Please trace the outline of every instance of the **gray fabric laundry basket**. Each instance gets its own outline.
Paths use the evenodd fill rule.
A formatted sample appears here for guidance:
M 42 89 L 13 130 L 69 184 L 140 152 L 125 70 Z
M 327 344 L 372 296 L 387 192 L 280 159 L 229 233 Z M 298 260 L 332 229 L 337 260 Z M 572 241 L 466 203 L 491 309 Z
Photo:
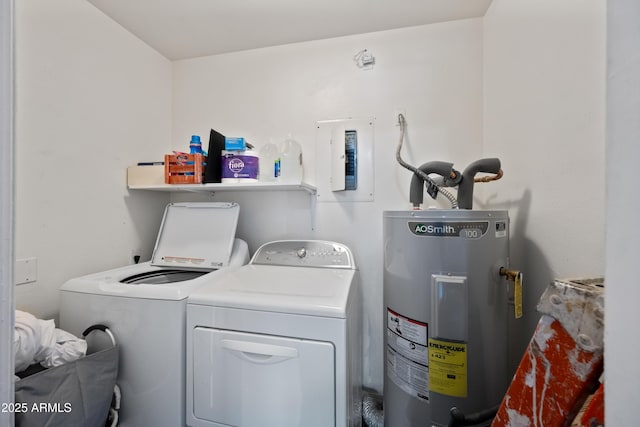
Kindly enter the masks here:
M 17 381 L 15 385 L 15 396 L 16 408 L 22 409 L 15 414 L 15 427 L 102 427 L 106 424 L 117 378 L 119 357 L 117 344 L 112 340 L 111 347 L 95 352 L 77 360 L 57 367 L 46 369 Z M 106 332 L 112 337 L 111 333 L 102 325 L 95 325 L 84 331 L 83 337 L 95 330 Z

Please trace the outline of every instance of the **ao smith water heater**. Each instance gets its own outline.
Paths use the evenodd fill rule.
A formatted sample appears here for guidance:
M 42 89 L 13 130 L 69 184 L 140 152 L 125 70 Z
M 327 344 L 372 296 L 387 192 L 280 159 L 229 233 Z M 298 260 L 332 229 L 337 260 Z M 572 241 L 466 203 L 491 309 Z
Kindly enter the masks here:
M 509 220 L 507 212 L 496 210 L 472 210 L 473 187 L 476 173 L 495 173 L 483 181 L 498 179 L 502 174 L 499 159 L 482 159 L 470 165 L 461 174 L 446 162 L 431 162 L 415 168 L 403 162 L 400 153 L 404 131 L 404 117 L 399 116 L 402 134 L 397 151 L 397 160 L 413 172 L 410 198 L 415 210 L 405 211 L 385 211 L 383 215 L 384 250 L 385 368 L 383 405 L 385 425 L 390 427 L 449 426 L 453 418 L 467 414 L 469 418 L 485 413 L 500 404 L 509 383 L 507 352 L 507 322 L 509 314 L 509 286 L 502 274 L 508 265 Z M 452 209 L 419 210 L 425 185 L 432 198 L 440 191 L 451 201 Z M 458 187 L 456 199 L 443 187 Z M 440 183 L 429 177 L 434 174 L 441 176 Z

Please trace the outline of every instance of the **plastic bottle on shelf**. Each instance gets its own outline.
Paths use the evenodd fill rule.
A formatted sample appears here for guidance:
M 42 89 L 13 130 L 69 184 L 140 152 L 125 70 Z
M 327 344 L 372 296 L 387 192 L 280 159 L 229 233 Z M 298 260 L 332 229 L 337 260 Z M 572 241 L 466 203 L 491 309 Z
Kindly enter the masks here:
M 298 184 L 302 183 L 303 173 L 302 152 L 301 145 L 289 135 L 287 139 L 280 144 L 280 158 L 281 162 L 280 181 L 284 183 L 294 184 Z
M 191 140 L 189 144 L 190 150 L 190 154 L 203 154 L 200 136 L 196 135 L 191 135 Z
M 278 147 L 271 140 L 259 150 L 259 171 L 260 181 L 269 182 L 275 182 L 279 180 L 280 172 L 280 153 Z

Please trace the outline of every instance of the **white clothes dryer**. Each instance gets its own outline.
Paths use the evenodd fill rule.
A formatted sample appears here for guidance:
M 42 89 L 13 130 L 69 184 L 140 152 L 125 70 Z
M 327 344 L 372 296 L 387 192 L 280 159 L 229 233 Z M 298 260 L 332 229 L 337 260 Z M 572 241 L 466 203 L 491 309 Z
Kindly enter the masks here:
M 265 244 L 258 249 L 250 263 L 193 292 L 187 301 L 187 425 L 194 427 L 228 426 L 247 427 L 341 427 L 361 425 L 362 355 L 361 344 L 361 305 L 358 274 L 351 251 L 342 244 L 325 241 L 276 241 Z
M 79 336 L 86 327 L 99 322 L 108 326 L 116 337 L 120 350 L 120 367 L 117 381 L 122 393 L 119 425 L 123 427 L 176 427 L 185 425 L 185 404 L 186 298 L 194 290 L 233 269 L 248 263 L 249 257 L 247 243 L 235 237 L 239 208 L 236 203 L 175 203 L 166 207 L 151 261 L 97 273 L 69 280 L 60 289 L 60 327 Z

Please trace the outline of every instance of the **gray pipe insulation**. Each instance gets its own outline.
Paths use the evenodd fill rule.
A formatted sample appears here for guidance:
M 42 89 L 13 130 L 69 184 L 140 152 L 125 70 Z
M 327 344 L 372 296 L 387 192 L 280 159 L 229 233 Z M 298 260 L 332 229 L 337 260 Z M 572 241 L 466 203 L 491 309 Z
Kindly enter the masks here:
M 499 173 L 502 164 L 498 158 L 484 158 L 476 161 L 467 166 L 463 172 L 461 181 L 458 188 L 457 200 L 459 209 L 472 209 L 473 203 L 474 178 L 477 173 Z
M 451 163 L 439 161 L 430 161 L 416 168 L 428 175 L 434 173 L 443 177 L 444 179 L 444 186 L 453 186 L 457 185 L 462 177 L 459 173 L 455 173 L 459 178 L 453 181 L 450 177 L 452 172 L 456 172 L 453 168 L 453 164 Z M 424 195 L 424 180 L 418 173 L 414 173 L 411 180 L 410 187 L 410 203 L 416 208 L 422 204 Z
M 491 173 L 498 174 L 502 165 L 498 158 L 484 158 L 476 161 L 467 166 L 462 174 L 453 169 L 453 164 L 448 162 L 436 161 L 427 162 L 416 169 L 427 175 L 432 174 L 436 174 L 442 176 L 444 180 L 443 186 L 448 187 L 458 186 L 457 200 L 458 208 L 463 209 L 472 209 L 473 205 L 474 180 L 477 173 Z M 410 185 L 410 202 L 414 208 L 418 208 L 422 204 L 424 196 L 424 180 L 417 172 L 413 174 Z M 456 176 L 456 178 L 451 178 L 452 171 Z

